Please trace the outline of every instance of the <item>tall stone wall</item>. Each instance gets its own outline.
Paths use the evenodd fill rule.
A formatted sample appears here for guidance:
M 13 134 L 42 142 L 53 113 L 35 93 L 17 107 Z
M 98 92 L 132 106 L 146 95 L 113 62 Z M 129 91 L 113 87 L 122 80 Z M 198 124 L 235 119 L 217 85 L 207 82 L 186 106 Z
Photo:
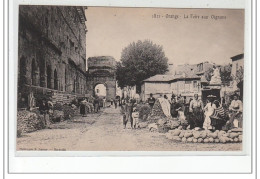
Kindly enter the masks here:
M 87 29 L 85 23 L 86 19 L 83 7 L 55 6 L 33 6 L 21 5 L 19 9 L 18 60 L 18 93 L 26 99 L 28 93 L 28 89 L 37 88 L 42 89 L 44 88 L 55 91 L 55 93 L 59 92 L 71 94 L 86 94 L 86 46 L 85 42 Z

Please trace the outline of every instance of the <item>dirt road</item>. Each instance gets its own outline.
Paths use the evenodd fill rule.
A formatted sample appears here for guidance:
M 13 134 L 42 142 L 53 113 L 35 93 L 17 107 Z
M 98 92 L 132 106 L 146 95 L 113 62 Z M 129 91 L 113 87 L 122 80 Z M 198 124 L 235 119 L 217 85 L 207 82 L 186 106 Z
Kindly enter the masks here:
M 131 129 L 129 123 L 126 129 L 123 129 L 120 112 L 119 109 L 107 108 L 96 114 L 90 114 L 86 117 L 77 116 L 72 120 L 62 122 L 51 125 L 51 129 L 46 129 L 26 134 L 17 139 L 17 150 L 56 150 L 77 151 L 81 150 L 88 151 L 233 151 L 242 150 L 242 143 L 226 144 L 214 144 L 212 143 L 208 144 L 178 143 L 172 141 L 166 138 L 164 134 L 153 132 L 149 132 L 148 129 Z

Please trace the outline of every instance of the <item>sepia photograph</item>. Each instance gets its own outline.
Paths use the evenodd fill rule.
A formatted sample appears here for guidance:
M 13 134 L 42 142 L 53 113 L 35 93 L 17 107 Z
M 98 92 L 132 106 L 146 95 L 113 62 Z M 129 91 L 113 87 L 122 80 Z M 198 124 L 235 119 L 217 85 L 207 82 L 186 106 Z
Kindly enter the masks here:
M 244 65 L 245 9 L 218 9 L 166 8 L 71 6 L 19 5 L 18 32 L 17 87 L 16 151 L 224 151 L 242 151 L 244 142 L 243 131 L 243 120 L 250 120 L 243 118 Z

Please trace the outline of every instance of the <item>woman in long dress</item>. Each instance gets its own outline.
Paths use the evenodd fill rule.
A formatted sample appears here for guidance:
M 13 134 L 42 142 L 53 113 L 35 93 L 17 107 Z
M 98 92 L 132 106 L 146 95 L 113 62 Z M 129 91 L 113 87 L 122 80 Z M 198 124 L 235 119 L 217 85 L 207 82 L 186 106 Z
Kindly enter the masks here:
M 242 118 L 243 106 L 242 101 L 238 99 L 238 95 L 236 93 L 233 97 L 233 99 L 230 106 L 229 107 L 230 112 L 231 110 L 231 114 L 230 121 L 227 122 L 230 123 L 232 128 L 242 128 L 243 126 L 243 116 Z
M 86 100 L 85 99 L 81 102 L 80 107 L 80 113 L 82 116 L 83 118 L 86 114 Z
M 204 109 L 205 113 L 204 112 L 205 116 L 205 119 L 203 125 L 203 129 L 208 130 L 209 130 L 213 129 L 211 125 L 211 121 L 210 116 L 214 113 L 214 109 L 216 109 L 216 105 L 213 103 L 215 96 L 211 95 L 207 97 L 209 102 L 207 104 Z

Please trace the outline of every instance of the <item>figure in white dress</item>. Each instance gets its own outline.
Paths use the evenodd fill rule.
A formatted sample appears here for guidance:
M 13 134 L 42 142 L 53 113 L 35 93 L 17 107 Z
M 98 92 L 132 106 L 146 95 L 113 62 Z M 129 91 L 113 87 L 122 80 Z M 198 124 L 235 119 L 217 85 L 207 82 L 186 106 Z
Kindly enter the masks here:
M 203 124 L 203 128 L 206 130 L 210 130 L 213 129 L 211 125 L 211 121 L 210 116 L 213 114 L 214 110 L 215 108 L 216 110 L 216 105 L 213 103 L 215 96 L 211 95 L 207 97 L 209 102 L 207 104 L 204 109 L 205 113 L 204 112 L 205 116 L 205 119 Z

